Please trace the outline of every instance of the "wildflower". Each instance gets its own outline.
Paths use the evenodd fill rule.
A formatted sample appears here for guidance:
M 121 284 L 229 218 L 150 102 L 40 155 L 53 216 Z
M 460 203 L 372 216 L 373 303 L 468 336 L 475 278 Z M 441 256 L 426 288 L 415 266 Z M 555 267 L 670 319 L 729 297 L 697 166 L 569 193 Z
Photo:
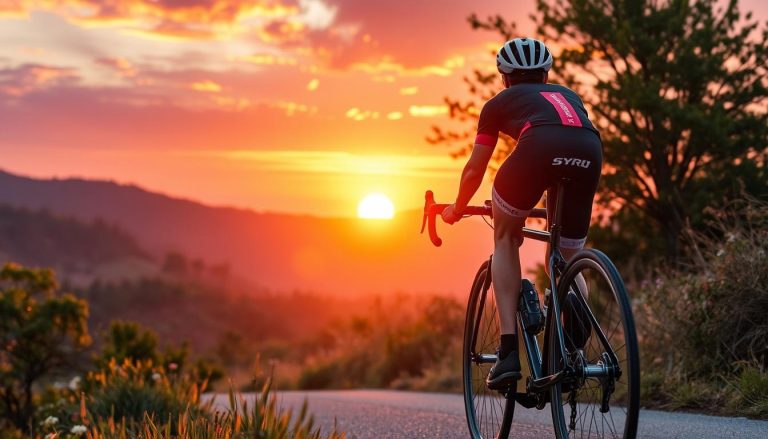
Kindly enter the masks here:
M 79 436 L 87 432 L 87 427 L 83 425 L 76 425 L 74 426 L 73 426 L 70 432 Z
M 162 376 L 160 373 L 156 372 L 152 374 L 152 378 L 154 381 L 158 381 L 161 380 Z
M 178 364 L 173 362 L 168 364 L 168 369 L 170 370 L 174 370 L 178 369 Z
M 49 416 L 42 422 L 43 426 L 50 427 L 55 425 L 58 424 L 59 420 L 57 417 L 53 416 Z
M 74 376 L 70 381 L 68 385 L 69 389 L 73 391 L 76 391 L 79 387 L 81 380 L 82 379 L 78 376 Z
M 725 250 L 723 249 L 719 249 L 716 255 L 716 256 L 720 257 L 724 255 L 725 254 Z

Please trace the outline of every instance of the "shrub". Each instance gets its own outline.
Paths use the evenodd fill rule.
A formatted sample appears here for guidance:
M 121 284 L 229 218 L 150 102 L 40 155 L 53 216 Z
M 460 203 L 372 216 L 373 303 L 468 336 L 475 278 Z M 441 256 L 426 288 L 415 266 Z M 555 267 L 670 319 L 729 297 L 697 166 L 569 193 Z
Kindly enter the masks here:
M 443 297 L 415 298 L 399 297 L 391 308 L 378 304 L 369 313 L 369 318 L 352 317 L 345 323 L 331 326 L 320 335 L 324 338 L 330 338 L 338 341 L 333 348 L 324 349 L 304 367 L 298 380 L 297 387 L 305 389 L 368 387 L 385 387 L 441 390 L 456 389 L 456 383 L 460 383 L 460 366 L 458 359 L 463 327 L 463 307 L 455 300 Z
M 35 411 L 35 388 L 39 382 L 72 361 L 76 354 L 90 343 L 87 325 L 88 308 L 86 302 L 69 295 L 60 295 L 52 271 L 44 269 L 27 269 L 14 264 L 7 264 L 0 272 L 0 430 L 9 425 L 26 433 L 30 432 L 30 421 Z
M 147 417 L 154 421 L 178 418 L 185 411 L 200 417 L 203 412 L 198 408 L 200 392 L 204 391 L 207 383 L 198 384 L 190 374 L 176 375 L 172 370 L 170 374 L 162 367 L 154 367 L 151 361 L 135 362 L 127 360 L 119 364 L 115 361 L 110 362 L 105 369 L 89 373 L 85 381 L 84 392 L 90 415 L 96 418 L 104 418 L 125 419 L 130 426 L 141 422 Z
M 712 210 L 711 232 L 707 234 L 689 232 L 692 259 L 690 264 L 679 270 L 662 272 L 642 286 L 641 306 L 637 314 L 642 330 L 643 353 L 647 361 L 646 369 L 663 370 L 668 374 L 677 373 L 693 377 L 708 377 L 737 373 L 738 365 L 744 362 L 755 362 L 762 367 L 768 366 L 768 323 L 764 316 L 768 310 L 768 204 L 751 198 L 733 202 L 717 211 Z

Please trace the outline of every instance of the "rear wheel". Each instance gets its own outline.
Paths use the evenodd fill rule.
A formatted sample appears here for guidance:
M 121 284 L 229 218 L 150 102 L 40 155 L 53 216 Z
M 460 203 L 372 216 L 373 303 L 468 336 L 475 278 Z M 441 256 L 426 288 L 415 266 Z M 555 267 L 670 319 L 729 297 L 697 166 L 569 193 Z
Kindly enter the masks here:
M 561 398 L 552 398 L 552 402 L 561 401 L 560 407 L 553 406 L 553 415 L 558 412 L 560 422 L 554 422 L 557 438 L 635 438 L 638 424 L 639 406 L 639 353 L 630 302 L 623 282 L 616 268 L 606 255 L 596 250 L 588 249 L 577 253 L 568 264 L 558 283 L 558 300 L 561 310 L 560 318 L 551 320 L 562 324 L 568 364 L 576 369 L 579 376 L 576 382 L 557 385 Z M 559 347 L 553 342 L 550 350 L 553 368 L 560 364 Z
M 471 437 L 475 439 L 507 439 L 514 412 L 515 398 L 506 398 L 498 392 L 488 389 L 485 382 L 488 373 L 496 358 L 496 348 L 500 335 L 500 328 L 495 298 L 490 276 L 490 265 L 487 260 L 480 268 L 473 283 L 467 308 L 462 354 L 464 398 L 466 415 Z

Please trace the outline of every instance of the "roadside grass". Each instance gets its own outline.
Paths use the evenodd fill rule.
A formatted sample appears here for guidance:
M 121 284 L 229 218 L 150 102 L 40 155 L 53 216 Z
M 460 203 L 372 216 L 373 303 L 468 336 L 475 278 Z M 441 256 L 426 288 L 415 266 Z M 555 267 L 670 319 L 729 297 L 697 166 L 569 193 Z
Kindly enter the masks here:
M 759 369 L 756 367 L 748 367 L 743 370 L 736 380 L 729 383 L 734 390 L 732 399 L 729 401 L 730 405 L 735 411 L 744 412 L 748 415 L 764 419 L 768 419 L 768 371 L 764 369 Z
M 712 219 L 708 233 L 687 232 L 691 257 L 688 265 L 661 271 L 634 289 L 639 292 L 635 315 L 641 336 L 642 402 L 644 406 L 672 410 L 695 410 L 714 414 L 744 416 L 768 419 L 768 322 L 765 316 L 768 311 L 768 203 L 754 199 L 746 198 L 707 212 Z
M 136 438 L 149 439 L 257 438 L 266 439 L 343 439 L 345 434 L 335 430 L 325 433 L 316 427 L 305 402 L 298 413 L 278 407 L 270 379 L 266 379 L 263 386 L 251 403 L 234 390 L 230 388 L 227 407 L 222 410 L 214 406 L 214 400 L 201 401 L 200 396 L 207 386 L 205 382 L 198 382 L 187 375 L 177 375 L 151 363 L 126 361 L 118 365 L 113 360 L 106 369 L 90 373 L 78 389 L 62 389 L 59 393 L 51 390 L 45 396 L 50 402 L 41 406 L 37 416 L 38 426 L 32 436 L 25 436 L 20 431 L 0 433 L 1 439 L 20 439 L 24 437 L 39 439 L 53 439 L 57 438 L 120 439 Z
M 753 364 L 745 366 L 737 375 L 709 380 L 680 377 L 665 377 L 657 373 L 644 373 L 641 379 L 641 403 L 643 407 L 674 411 L 678 410 L 700 412 L 716 415 L 733 416 L 742 416 L 761 419 L 768 419 L 768 372 Z

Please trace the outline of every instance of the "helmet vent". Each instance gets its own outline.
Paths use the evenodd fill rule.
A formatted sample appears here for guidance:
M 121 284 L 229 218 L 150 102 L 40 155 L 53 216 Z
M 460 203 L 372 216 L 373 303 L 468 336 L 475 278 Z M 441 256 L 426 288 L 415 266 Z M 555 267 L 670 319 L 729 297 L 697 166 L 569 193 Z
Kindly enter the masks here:
M 502 57 L 508 63 L 512 63 L 512 62 L 506 50 L 501 50 L 500 53 Z
M 511 52 L 515 59 L 519 66 L 520 65 L 525 65 L 522 58 L 520 51 L 518 49 L 517 45 L 513 44 L 508 44 L 506 47 L 507 50 Z

